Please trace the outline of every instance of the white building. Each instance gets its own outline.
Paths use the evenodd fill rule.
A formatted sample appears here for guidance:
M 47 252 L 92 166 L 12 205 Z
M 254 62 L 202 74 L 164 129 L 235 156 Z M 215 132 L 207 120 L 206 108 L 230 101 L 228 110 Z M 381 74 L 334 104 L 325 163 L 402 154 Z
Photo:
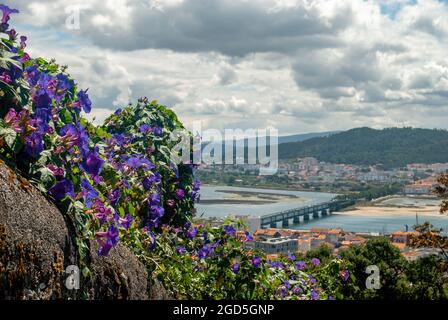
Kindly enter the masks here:
M 281 253 L 296 252 L 298 249 L 298 243 L 297 239 L 293 239 L 285 237 L 278 238 L 273 238 L 255 242 L 255 248 L 263 251 L 268 254 L 276 254 Z

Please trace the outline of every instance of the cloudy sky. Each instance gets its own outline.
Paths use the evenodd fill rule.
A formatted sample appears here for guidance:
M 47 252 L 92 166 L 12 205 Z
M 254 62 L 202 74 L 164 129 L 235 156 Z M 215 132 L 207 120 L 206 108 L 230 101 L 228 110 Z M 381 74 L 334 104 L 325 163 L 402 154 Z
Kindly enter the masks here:
M 11 20 L 18 33 L 29 36 L 28 50 L 32 56 L 55 57 L 59 63 L 69 65 L 69 71 L 83 88 L 88 88 L 95 107 L 93 113 L 100 120 L 115 109 L 143 95 L 173 108 L 187 125 L 200 119 L 204 128 L 278 128 L 281 135 L 298 133 L 346 129 L 363 126 L 375 127 L 408 126 L 434 128 L 448 128 L 448 5 L 447 1 L 431 0 L 168 0 L 15 0 L 3 2 L 22 11 Z M 78 7 L 80 12 L 79 29 L 72 31 L 71 16 Z

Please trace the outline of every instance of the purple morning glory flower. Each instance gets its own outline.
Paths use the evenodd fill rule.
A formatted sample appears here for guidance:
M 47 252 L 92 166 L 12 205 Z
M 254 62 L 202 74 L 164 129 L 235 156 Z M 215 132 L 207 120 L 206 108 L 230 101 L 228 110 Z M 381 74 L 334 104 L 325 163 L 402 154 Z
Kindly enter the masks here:
M 150 231 L 149 234 L 151 238 L 151 242 L 148 249 L 151 251 L 155 249 L 156 245 L 156 239 L 154 233 Z
M 9 39 L 12 41 L 15 41 L 18 35 L 18 34 L 15 29 L 13 29 L 9 30 L 8 32 L 5 32 L 9 35 Z
M 190 191 L 189 195 L 191 200 L 194 201 L 199 202 L 200 198 L 200 194 L 198 192 L 194 191 Z
M 7 84 L 11 84 L 12 83 L 12 79 L 10 75 L 5 71 L 0 75 L 0 81 L 2 81 Z
M 26 42 L 27 38 L 26 36 L 21 36 L 20 39 L 20 46 L 23 50 L 26 46 Z
M 250 242 L 254 240 L 253 236 L 247 231 L 245 231 L 245 237 L 244 242 Z
M 205 244 L 198 252 L 198 256 L 200 259 L 204 259 L 208 257 L 209 257 L 210 254 L 212 249 L 210 245 L 209 244 Z
M 98 148 L 96 148 L 92 151 L 90 151 L 85 155 L 83 160 L 80 164 L 81 169 L 82 169 L 87 173 L 92 175 L 93 176 L 97 176 L 100 174 L 104 161 L 99 157 Z
M 87 157 L 90 152 L 89 145 L 89 137 L 87 133 L 82 125 L 78 123 L 77 125 L 71 124 L 64 125 L 60 130 L 59 134 L 62 140 L 68 149 L 69 149 L 76 145 L 80 148 L 81 153 L 83 157 Z
M 107 210 L 104 206 L 104 203 L 99 199 L 97 198 L 94 202 L 95 214 L 95 216 L 99 221 L 101 227 L 106 221 L 111 214 L 112 213 L 111 209 L 107 208 Z
M 238 274 L 238 273 L 240 270 L 240 264 L 238 263 L 234 263 L 232 266 L 232 271 L 234 274 Z
M 114 225 L 110 225 L 107 232 L 98 232 L 96 236 L 100 239 L 98 241 L 100 245 L 100 247 L 98 250 L 98 255 L 101 256 L 107 256 L 109 252 L 112 247 L 116 246 L 119 240 L 119 236 L 117 227 Z
M 200 181 L 197 179 L 195 179 L 193 185 L 193 190 L 195 191 L 199 191 L 200 189 Z
M 133 217 L 129 214 L 125 214 L 127 215 L 123 218 L 119 217 L 118 220 L 119 225 L 125 229 L 130 229 L 128 228 L 132 225 L 133 219 Z
M 37 83 L 40 77 L 40 71 L 39 71 L 37 66 L 35 65 L 31 65 L 25 69 L 25 76 L 24 76 L 26 80 L 30 85 L 30 86 L 34 86 L 38 84 Z
M 153 193 L 155 192 L 151 193 L 148 199 L 149 204 L 152 206 L 158 206 L 160 203 L 160 193 L 157 192 Z
M 302 295 L 303 291 L 300 287 L 296 286 L 292 289 L 292 292 L 293 294 L 298 296 Z
M 139 127 L 139 131 L 144 134 L 149 134 L 151 132 L 152 128 L 147 124 L 143 124 Z
M 67 196 L 72 197 L 74 197 L 74 187 L 71 181 L 64 179 L 64 180 L 57 182 L 54 186 L 49 189 L 48 193 L 57 201 L 59 201 L 63 199 Z
M 329 297 L 328 295 L 328 300 L 335 300 L 335 298 L 334 297 L 330 295 Z
M 57 83 L 55 91 L 56 101 L 60 101 L 67 91 L 71 89 L 74 85 L 74 84 L 73 80 L 70 80 L 67 75 L 63 74 L 58 74 L 56 77 Z
M 185 196 L 185 191 L 182 189 L 176 189 L 175 194 L 176 198 L 179 200 L 183 200 Z
M 87 179 L 83 178 L 82 180 L 81 178 L 81 184 L 82 194 L 85 200 L 85 204 L 88 209 L 91 209 L 93 202 L 99 195 L 99 193 L 95 190 Z
M 261 258 L 258 256 L 254 256 L 251 261 L 252 265 L 257 268 L 260 267 L 261 263 Z
M 314 300 L 318 300 L 319 298 L 319 296 L 317 292 L 313 290 L 311 293 L 311 299 Z
M 0 11 L 2 11 L 2 18 L 1 23 L 3 24 L 7 24 L 10 18 L 10 14 L 14 13 L 18 13 L 20 12 L 16 9 L 12 9 L 10 8 L 6 5 L 0 4 Z
M 288 252 L 287 256 L 288 260 L 293 261 L 295 261 L 296 258 L 294 254 L 290 252 Z
M 116 144 L 116 145 L 120 146 L 124 146 L 124 145 L 126 142 L 126 136 L 123 134 L 113 134 L 111 139 L 108 142 L 109 145 L 112 146 Z
M 101 256 L 107 256 L 109 252 L 113 246 L 111 243 L 107 241 L 103 241 L 99 240 L 98 243 L 99 241 L 100 246 L 98 250 L 98 255 Z
M 280 286 L 277 290 L 278 297 L 279 295 L 282 299 L 283 298 L 287 295 L 287 289 L 286 287 L 282 285 L 283 286 Z
M 34 158 L 38 158 L 43 150 L 43 145 L 42 136 L 39 132 L 34 132 L 25 138 L 25 151 L 30 157 Z
M 48 169 L 52 172 L 55 177 L 57 181 L 61 181 L 64 177 L 65 171 L 64 173 L 64 169 L 58 167 L 52 164 L 50 164 L 49 166 L 48 164 Z
M 163 135 L 163 128 L 159 127 L 154 127 L 152 130 L 155 136 L 159 137 Z
M 291 288 L 291 286 L 290 282 L 286 280 L 287 281 L 283 281 L 285 282 L 283 283 L 286 288 L 289 289 Z
M 224 228 L 225 233 L 229 236 L 235 237 L 236 235 L 236 230 L 233 226 L 229 225 L 225 225 Z
M 320 264 L 320 260 L 317 258 L 313 258 L 312 260 L 311 258 L 311 263 L 315 266 L 319 266 Z
M 142 182 L 144 188 L 147 192 L 154 184 L 157 184 L 161 182 L 161 177 L 159 173 L 156 172 L 151 175 L 144 178 Z
M 125 179 L 122 179 L 122 183 L 123 185 L 126 189 L 130 189 L 131 187 L 127 179 L 123 178 Z
M 176 249 L 177 254 L 182 255 L 186 253 L 186 248 L 182 246 L 178 246 Z
M 38 96 L 43 95 L 47 95 L 51 98 L 53 98 L 54 93 L 52 89 L 53 89 L 53 80 L 52 76 L 46 73 L 40 73 L 39 76 L 37 83 L 36 90 L 36 95 Z
M 297 263 L 296 261 L 295 268 L 298 270 L 304 270 L 306 266 L 306 263 L 303 261 L 298 261 Z
M 91 111 L 91 107 L 92 103 L 87 93 L 88 89 L 84 91 L 82 90 L 78 92 L 77 96 L 81 106 L 85 113 L 90 113 Z
M 29 57 L 28 53 L 24 53 L 23 55 L 19 60 L 22 64 L 26 62 L 27 61 L 31 60 L 30 55 Z
M 186 236 L 190 239 L 192 239 L 196 237 L 198 229 L 195 227 L 196 228 L 192 228 L 187 231 Z
M 267 263 L 269 267 L 277 269 L 283 269 L 284 267 L 283 263 L 282 263 L 278 261 L 268 261 L 268 263 Z
M 153 217 L 159 218 L 163 217 L 164 213 L 164 208 L 159 206 L 152 206 L 150 209 L 151 213 Z
M 349 278 L 350 276 L 349 269 L 348 271 L 347 269 L 343 271 L 341 275 L 342 278 L 345 283 Z
M 123 109 L 119 108 L 113 113 L 116 115 L 120 115 L 122 112 L 122 110 Z
M 109 193 L 108 198 L 112 206 L 116 206 L 120 198 L 120 189 L 116 188 L 116 189 Z
M 154 169 L 156 167 L 155 166 L 152 162 L 147 159 L 145 159 L 141 154 L 140 156 L 134 157 L 129 158 L 126 162 L 126 165 L 131 169 L 136 170 L 142 167 L 146 170 Z

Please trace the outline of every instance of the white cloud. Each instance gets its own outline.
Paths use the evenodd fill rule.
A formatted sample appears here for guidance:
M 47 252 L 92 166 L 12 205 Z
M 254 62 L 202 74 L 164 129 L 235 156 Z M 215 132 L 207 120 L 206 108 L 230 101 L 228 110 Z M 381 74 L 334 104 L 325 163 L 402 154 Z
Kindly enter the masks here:
M 405 125 L 448 128 L 441 114 L 448 109 L 448 65 L 446 61 L 448 26 L 448 5 L 435 0 L 418 1 L 415 5 L 407 0 L 213 0 L 132 0 L 80 0 L 72 3 L 80 6 L 81 30 L 68 31 L 64 28 L 66 0 L 43 1 L 15 0 L 9 4 L 23 11 L 11 20 L 17 30 L 29 36 L 28 47 L 33 56 L 55 57 L 60 63 L 70 65 L 69 70 L 83 88 L 88 88 L 96 107 L 95 116 L 102 118 L 111 110 L 145 95 L 173 108 L 188 123 L 201 118 L 206 126 L 221 128 L 249 128 L 271 126 L 280 127 L 280 134 L 311 131 L 343 129 L 359 126 L 385 127 Z

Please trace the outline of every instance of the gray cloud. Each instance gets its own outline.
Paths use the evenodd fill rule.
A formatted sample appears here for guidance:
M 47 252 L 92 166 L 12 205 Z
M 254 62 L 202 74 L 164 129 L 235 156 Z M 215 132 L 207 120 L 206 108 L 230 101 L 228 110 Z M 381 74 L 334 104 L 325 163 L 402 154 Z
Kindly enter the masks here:
M 14 0 L 5 2 L 23 11 L 12 20 L 30 36 L 29 48 L 34 56 L 56 57 L 59 62 L 70 65 L 70 71 L 84 89 L 88 87 L 99 117 L 107 112 L 141 96 L 147 96 L 171 107 L 187 122 L 200 119 L 212 127 L 253 127 L 274 126 L 284 129 L 283 134 L 301 131 L 332 130 L 360 126 L 420 125 L 447 126 L 438 113 L 447 108 L 448 66 L 446 62 L 448 22 L 448 6 L 435 0 L 420 1 L 413 6 L 402 0 L 387 0 L 399 4 L 395 18 L 381 13 L 380 6 L 385 0 L 348 0 L 344 1 L 322 0 L 173 0 L 159 1 L 160 7 L 152 6 L 154 0 L 114 1 L 78 0 L 81 10 L 81 30 L 64 30 L 67 2 L 63 0 Z

